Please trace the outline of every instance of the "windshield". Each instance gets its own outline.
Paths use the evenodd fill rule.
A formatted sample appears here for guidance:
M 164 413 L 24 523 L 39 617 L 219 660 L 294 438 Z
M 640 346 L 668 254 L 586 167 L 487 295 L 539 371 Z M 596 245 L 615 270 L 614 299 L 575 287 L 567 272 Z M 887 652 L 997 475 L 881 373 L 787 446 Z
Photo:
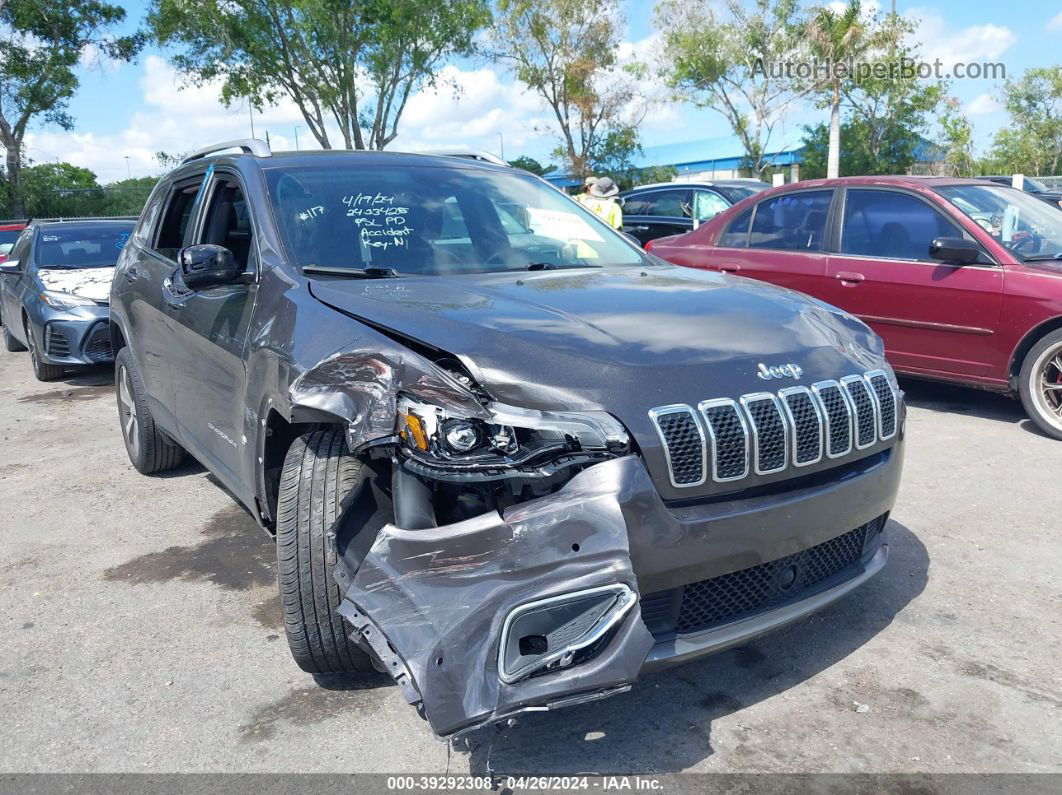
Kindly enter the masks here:
M 1009 250 L 1023 259 L 1048 259 L 1062 255 L 1062 212 L 1026 193 L 1012 188 L 994 185 L 962 185 L 938 188 L 937 192 L 977 223 Z
M 770 186 L 738 186 L 729 185 L 725 186 L 717 186 L 715 187 L 734 204 L 765 189 Z
M 1049 191 L 1047 187 L 1044 183 L 1034 179 L 1026 177 L 1024 180 L 1024 189 L 1029 192 L 1038 193 Z
M 392 269 L 400 274 L 447 275 L 530 269 L 644 264 L 644 256 L 590 212 L 538 179 L 514 173 L 478 169 L 410 166 L 367 167 L 355 163 L 338 169 L 334 165 L 267 169 L 267 183 L 278 225 L 290 258 L 296 265 L 351 269 Z
M 46 227 L 41 230 L 35 249 L 35 263 L 40 268 L 83 268 L 106 267 L 115 265 L 119 254 L 132 232 L 133 222 L 126 224 L 113 224 L 89 227 Z

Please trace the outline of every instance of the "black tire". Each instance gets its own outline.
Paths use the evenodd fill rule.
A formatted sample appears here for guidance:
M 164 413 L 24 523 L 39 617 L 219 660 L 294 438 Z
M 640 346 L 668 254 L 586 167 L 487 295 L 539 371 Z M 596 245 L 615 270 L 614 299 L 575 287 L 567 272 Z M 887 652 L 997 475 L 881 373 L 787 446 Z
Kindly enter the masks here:
M 11 334 L 9 327 L 5 323 L 3 332 L 3 336 L 5 348 L 8 352 L 18 352 L 25 351 L 26 347 Z
M 35 376 L 39 381 L 48 382 L 61 378 L 65 373 L 67 368 L 62 365 L 53 365 L 43 361 L 41 350 L 35 338 L 32 327 L 28 322 L 24 325 L 28 349 L 30 353 L 31 361 Z
M 184 449 L 173 441 L 157 427 L 149 410 L 139 372 L 129 348 L 123 348 L 115 359 L 115 381 L 120 427 L 128 456 L 135 469 L 142 474 L 149 475 L 173 469 L 181 463 L 185 455 Z
M 1024 408 L 1030 418 L 1042 432 L 1055 439 L 1062 440 L 1062 388 L 1052 389 L 1051 385 L 1057 384 L 1062 387 L 1062 328 L 1047 335 L 1034 346 L 1025 357 L 1019 376 L 1019 391 Z
M 366 673 L 375 670 L 368 654 L 349 639 L 348 630 L 337 611 L 343 597 L 333 575 L 338 555 L 335 536 L 344 501 L 353 490 L 365 487 L 367 470 L 361 461 L 347 453 L 343 430 L 327 427 L 297 438 L 286 455 L 279 488 L 276 531 L 278 574 L 287 640 L 295 661 L 304 671 L 315 674 Z

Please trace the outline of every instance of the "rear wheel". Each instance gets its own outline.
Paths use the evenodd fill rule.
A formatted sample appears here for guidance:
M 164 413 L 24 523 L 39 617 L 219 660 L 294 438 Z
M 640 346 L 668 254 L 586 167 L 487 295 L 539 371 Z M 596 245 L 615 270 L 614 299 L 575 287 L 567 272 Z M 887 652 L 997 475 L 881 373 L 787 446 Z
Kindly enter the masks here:
M 129 348 L 123 348 L 116 358 L 116 386 L 118 413 L 124 442 L 131 463 L 141 474 L 153 474 L 175 468 L 183 460 L 185 451 L 161 431 L 156 425 L 148 407 L 141 379 Z
M 66 371 L 65 366 L 46 363 L 34 335 L 32 325 L 27 321 L 25 327 L 27 343 L 35 376 L 39 381 L 46 382 L 53 381 L 63 376 Z
M 336 428 L 326 428 L 301 436 L 294 441 L 285 458 L 279 489 L 276 529 L 279 581 L 287 640 L 294 659 L 304 671 L 317 674 L 368 672 L 374 668 L 368 654 L 349 639 L 348 630 L 337 611 L 343 596 L 333 576 L 338 560 L 337 540 L 343 518 L 354 519 L 353 533 L 369 530 L 373 511 L 362 511 L 365 496 L 371 500 L 370 471 L 362 462 L 347 452 L 343 430 Z
M 1062 329 L 1045 336 L 1027 355 L 1019 376 L 1019 391 L 1025 410 L 1039 429 L 1049 436 L 1062 441 Z
M 16 352 L 25 351 L 26 347 L 11 334 L 9 327 L 5 323 L 3 331 L 3 336 L 5 348 L 9 352 Z

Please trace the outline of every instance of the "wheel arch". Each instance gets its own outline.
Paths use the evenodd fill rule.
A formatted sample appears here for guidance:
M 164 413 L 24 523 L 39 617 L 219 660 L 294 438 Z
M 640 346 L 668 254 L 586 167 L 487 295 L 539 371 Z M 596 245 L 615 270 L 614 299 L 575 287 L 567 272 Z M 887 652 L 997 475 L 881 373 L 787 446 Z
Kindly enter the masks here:
M 1047 335 L 1062 328 L 1062 316 L 1057 316 L 1041 323 L 1028 332 L 1019 342 L 1011 356 L 1008 373 L 1011 388 L 1016 390 L 1018 378 L 1025 358 L 1035 345 Z

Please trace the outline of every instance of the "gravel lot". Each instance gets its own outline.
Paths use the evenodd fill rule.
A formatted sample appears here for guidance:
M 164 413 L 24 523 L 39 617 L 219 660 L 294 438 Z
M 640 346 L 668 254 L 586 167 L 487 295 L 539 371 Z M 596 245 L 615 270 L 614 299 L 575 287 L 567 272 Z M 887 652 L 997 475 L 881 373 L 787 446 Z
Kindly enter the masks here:
M 483 732 L 449 752 L 384 679 L 316 681 L 295 668 L 282 637 L 271 541 L 202 468 L 190 465 L 167 477 L 143 478 L 129 466 L 118 433 L 110 369 L 89 371 L 49 385 L 34 381 L 26 354 L 0 353 L 0 608 L 0 749 L 0 771 L 276 771 L 485 772 L 487 763 L 496 773 L 667 773 L 685 771 L 1062 772 L 1062 603 L 1060 509 L 1062 445 L 1036 433 L 1016 403 L 990 394 L 911 381 L 906 478 L 889 529 L 891 556 L 887 569 L 867 587 L 811 619 L 743 648 L 640 680 L 630 693 L 589 706 L 527 717 L 504 731 Z

